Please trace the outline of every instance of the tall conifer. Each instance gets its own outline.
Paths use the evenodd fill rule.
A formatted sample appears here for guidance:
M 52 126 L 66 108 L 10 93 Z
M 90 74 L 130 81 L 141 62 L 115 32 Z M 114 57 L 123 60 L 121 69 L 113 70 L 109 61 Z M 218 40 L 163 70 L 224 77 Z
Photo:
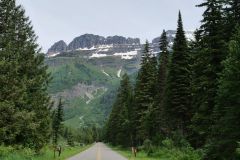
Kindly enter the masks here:
M 195 109 L 195 113 L 193 119 L 193 129 L 198 135 L 195 136 L 201 144 L 198 145 L 203 145 L 206 141 L 206 137 L 211 136 L 211 129 L 210 129 L 213 124 L 213 119 L 212 115 L 213 109 L 215 105 L 215 100 L 217 92 L 218 83 L 217 81 L 219 73 L 222 71 L 222 67 L 221 63 L 225 58 L 226 52 L 226 48 L 223 31 L 224 31 L 224 22 L 222 12 L 222 2 L 219 0 L 205 0 L 205 2 L 197 6 L 200 7 L 205 7 L 206 9 L 203 14 L 202 24 L 200 28 L 201 41 L 200 45 L 201 49 L 198 53 L 196 63 L 196 68 L 197 74 L 194 80 L 194 90 L 193 105 Z
M 184 29 L 183 31 L 183 26 L 182 22 L 181 13 L 179 12 L 178 26 L 175 40 L 174 41 L 172 58 L 169 70 L 167 92 L 165 105 L 164 109 L 166 110 L 167 120 L 170 124 L 169 124 L 172 130 L 175 131 L 179 131 L 183 134 L 181 135 L 186 135 L 187 133 L 187 126 L 189 125 L 190 117 L 191 117 L 190 112 L 191 109 L 190 104 L 190 88 L 189 65 L 189 53 L 186 39 Z
M 137 76 L 135 89 L 134 100 L 135 104 L 134 105 L 134 113 L 135 111 L 134 119 L 134 123 L 136 127 L 136 137 L 139 143 L 141 144 L 144 140 L 149 138 L 152 133 L 152 122 L 150 118 L 152 114 L 153 104 L 154 98 L 156 94 L 156 90 L 157 66 L 157 62 L 156 57 L 151 54 L 150 51 L 149 44 L 147 41 L 144 48 L 142 59 L 141 66 Z
M 11 134 L 11 143 L 6 138 L 1 141 L 7 145 L 10 144 L 18 144 L 38 150 L 49 140 L 50 130 L 50 119 L 49 98 L 47 92 L 47 88 L 49 80 L 49 76 L 46 71 L 47 69 L 44 63 L 44 55 L 40 54 L 40 50 L 36 42 L 37 37 L 34 32 L 28 17 L 25 16 L 25 11 L 21 6 L 17 6 L 14 0 L 2 0 L 0 3 L 0 65 L 1 68 L 0 73 L 0 86 L 2 87 L 0 91 L 0 101 L 5 103 L 1 105 L 10 105 L 13 107 L 8 111 L 13 113 L 13 117 L 10 118 L 19 117 L 17 122 L 10 120 L 11 122 L 18 123 L 18 125 L 11 124 L 9 125 L 18 126 L 18 128 L 14 130 L 8 130 L 7 133 Z
M 157 69 L 158 69 L 156 86 L 157 90 L 155 100 L 154 109 L 154 113 L 152 118 L 154 121 L 154 129 L 155 135 L 159 134 L 163 132 L 166 134 L 165 127 L 164 109 L 163 106 L 164 98 L 166 97 L 165 92 L 167 84 L 168 67 L 169 63 L 169 56 L 167 35 L 164 29 L 163 32 L 160 38 L 159 46 L 160 48 L 160 52 L 158 56 L 159 60 L 158 61 L 158 65 Z

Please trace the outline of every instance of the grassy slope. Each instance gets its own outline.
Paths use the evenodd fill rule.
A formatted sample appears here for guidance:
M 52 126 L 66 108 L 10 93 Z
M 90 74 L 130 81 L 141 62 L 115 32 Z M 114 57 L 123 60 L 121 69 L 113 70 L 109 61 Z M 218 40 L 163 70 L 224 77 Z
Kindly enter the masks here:
M 34 154 L 31 150 L 27 150 L 27 149 L 17 151 L 15 150 L 8 152 L 10 153 L 5 153 L 5 156 L 1 157 L 0 158 L 2 160 L 54 160 L 56 159 L 61 160 L 65 160 L 65 159 L 70 157 L 83 151 L 90 147 L 92 145 L 89 145 L 82 147 L 83 146 L 69 147 L 64 148 L 62 154 L 60 158 L 54 158 L 53 153 L 53 151 L 51 147 L 45 147 L 39 155 L 34 155 Z M 3 147 L 0 148 L 3 149 Z

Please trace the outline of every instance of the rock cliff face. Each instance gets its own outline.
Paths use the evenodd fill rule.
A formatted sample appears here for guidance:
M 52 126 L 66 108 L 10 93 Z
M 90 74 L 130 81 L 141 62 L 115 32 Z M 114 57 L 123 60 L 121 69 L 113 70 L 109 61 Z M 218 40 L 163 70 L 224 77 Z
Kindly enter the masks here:
M 140 39 L 138 38 L 127 38 L 120 36 L 110 36 L 106 38 L 101 36 L 90 34 L 85 34 L 78 37 L 74 38 L 74 40 L 68 45 L 67 50 L 72 51 L 79 49 L 88 49 L 92 48 L 96 46 L 103 45 L 113 45 L 130 44 L 128 45 L 135 44 L 140 44 Z
M 63 52 L 67 50 L 67 44 L 62 40 L 59 41 L 53 44 L 55 45 L 51 46 L 51 47 L 48 51 L 48 53 L 56 53 Z
M 47 56 L 49 57 L 53 57 L 59 55 L 57 54 L 62 54 L 59 56 L 75 56 L 87 58 L 99 58 L 112 56 L 119 57 L 122 59 L 133 59 L 134 57 L 138 57 L 141 55 L 141 51 L 143 47 L 143 46 L 140 42 L 140 38 L 128 38 L 121 36 L 111 36 L 105 37 L 97 35 L 91 34 L 85 34 L 80 36 L 73 39 L 67 47 L 67 45 L 64 41 L 60 41 L 54 44 L 48 51 Z M 159 53 L 160 49 L 159 48 L 159 43 L 160 37 L 158 37 L 153 39 L 151 45 L 150 43 L 152 53 L 155 54 Z M 167 32 L 167 36 L 169 43 L 169 49 L 171 49 L 172 45 L 173 45 L 176 34 L 176 30 L 168 30 Z M 186 37 L 188 41 L 194 39 L 193 32 L 186 31 Z

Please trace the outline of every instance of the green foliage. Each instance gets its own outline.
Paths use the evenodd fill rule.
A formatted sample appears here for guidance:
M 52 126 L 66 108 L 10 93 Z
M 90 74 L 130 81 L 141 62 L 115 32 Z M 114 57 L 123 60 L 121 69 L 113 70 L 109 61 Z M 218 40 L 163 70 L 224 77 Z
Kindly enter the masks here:
M 49 125 L 50 121 L 49 98 L 47 93 L 47 89 L 49 81 L 49 74 L 46 72 L 47 68 L 44 64 L 44 55 L 42 55 L 36 41 L 37 37 L 32 28 L 29 18 L 25 16 L 25 11 L 21 6 L 17 6 L 14 0 L 4 0 L 0 2 L 0 21 L 1 25 L 0 38 L 0 84 L 1 88 L 0 92 L 1 110 L 3 111 L 0 116 L 1 126 L 1 133 L 0 143 L 4 143 L 6 145 L 20 144 L 28 148 L 32 148 L 38 151 L 49 141 L 50 126 Z M 6 115 L 2 114 L 6 113 Z
M 143 151 L 139 151 L 136 158 L 133 156 L 130 149 L 115 147 L 112 148 L 117 151 L 121 154 L 127 158 L 131 160 L 157 160 L 161 159 L 166 160 L 202 160 L 203 158 L 203 156 L 202 151 L 198 150 L 196 152 L 193 148 L 189 147 L 178 148 L 173 145 L 173 141 L 169 139 L 167 139 L 162 142 L 165 145 L 161 147 L 153 147 L 153 153 L 149 155 L 148 154 L 147 152 Z
M 63 105 L 62 100 L 60 97 L 59 103 L 57 107 L 57 109 L 55 109 L 53 113 L 52 124 L 52 128 L 53 144 L 57 145 L 58 144 L 58 140 L 59 136 L 61 133 L 63 126 L 62 121 L 63 123 L 63 115 L 64 117 L 63 109 Z
M 200 38 L 198 40 L 193 61 L 196 63 L 192 64 L 195 66 L 194 70 L 195 74 L 193 78 L 193 97 L 194 115 L 192 120 L 193 124 L 192 126 L 194 134 L 195 140 L 194 145 L 197 147 L 201 147 L 206 143 L 207 137 L 211 135 L 211 127 L 214 122 L 213 121 L 212 113 L 215 105 L 215 99 L 217 95 L 218 81 L 219 75 L 222 70 L 222 66 L 221 63 L 225 58 L 227 52 L 226 49 L 226 45 L 224 35 L 224 21 L 222 11 L 222 1 L 216 0 L 206 0 L 198 6 L 206 8 L 203 14 L 202 24 L 198 33 Z
M 141 63 L 141 67 L 136 78 L 133 100 L 133 118 L 129 120 L 132 121 L 133 144 L 144 148 L 146 152 L 140 152 L 140 159 L 152 159 L 156 158 L 175 159 L 223 159 L 230 159 L 234 160 L 239 158 L 239 149 L 238 143 L 240 138 L 239 121 L 239 98 L 240 84 L 239 76 L 240 31 L 239 26 L 230 42 L 230 36 L 234 30 L 234 26 L 239 22 L 239 1 L 235 0 L 226 1 L 224 0 L 203 0 L 205 1 L 197 7 L 206 7 L 203 16 L 202 25 L 195 33 L 195 40 L 188 44 L 185 35 L 182 22 L 181 14 L 179 13 L 178 27 L 170 61 L 168 61 L 167 39 L 164 31 L 162 35 L 160 43 L 161 54 L 159 56 L 159 63 L 150 53 L 149 44 L 146 43 Z M 117 116 L 111 116 L 111 122 L 121 122 L 116 124 L 123 124 Z M 119 140 L 112 144 L 117 145 L 125 137 L 113 137 Z M 153 153 L 150 152 L 150 142 L 158 147 L 153 147 Z M 115 134 L 122 134 L 120 129 Z M 228 50 L 225 43 L 229 43 L 229 48 Z M 146 155 L 151 155 L 151 157 L 146 158 Z M 167 137 L 171 137 L 171 139 L 164 139 Z M 120 128 L 122 125 L 116 125 Z
M 3 157 L 7 156 L 8 155 L 14 151 L 14 148 L 10 146 L 6 147 L 2 145 L 0 147 L 0 158 Z
M 230 41 L 229 46 L 229 54 L 226 59 L 223 63 L 224 67 L 223 71 L 220 76 L 219 83 L 218 95 L 216 99 L 216 105 L 214 109 L 214 117 L 216 122 L 213 128 L 213 135 L 208 146 L 208 151 L 207 158 L 226 159 L 236 159 L 237 156 L 236 151 L 240 137 L 239 121 L 240 111 L 239 107 L 240 103 L 239 101 L 240 93 L 239 94 L 240 86 L 240 78 L 238 75 L 240 74 L 239 70 L 240 64 L 240 29 L 238 26 L 236 29 L 236 33 L 233 37 L 232 41 Z
M 162 145 L 168 149 L 170 149 L 174 148 L 174 144 L 173 140 L 172 140 L 168 138 L 162 141 Z
M 153 104 L 156 93 L 157 70 L 157 61 L 156 57 L 155 57 L 150 54 L 149 48 L 149 44 L 147 41 L 143 53 L 141 64 L 141 67 L 138 73 L 134 90 L 135 91 L 134 98 L 134 105 L 133 112 L 136 114 L 133 114 L 133 121 L 135 130 L 135 134 L 134 136 L 136 140 L 137 141 L 142 143 L 144 139 L 150 138 L 153 134 L 153 122 L 151 118 L 153 113 L 154 107 L 153 109 Z
M 47 146 L 42 149 L 37 155 L 35 152 L 35 151 L 28 148 L 14 149 L 10 147 L 1 146 L 0 149 L 0 159 L 3 160 L 54 160 L 53 151 L 52 147 Z M 57 159 L 62 160 L 63 160 L 72 156 L 87 149 L 87 148 L 91 146 L 88 145 L 86 146 L 77 146 L 73 147 L 63 146 L 63 151 L 60 158 Z M 4 151 L 4 155 L 3 153 Z
M 74 146 L 74 137 L 72 132 L 70 130 L 67 137 L 67 144 L 70 146 Z
M 113 108 L 106 126 L 106 140 L 114 144 L 119 144 L 124 146 L 128 146 L 132 145 L 132 136 L 133 138 L 131 118 L 133 113 L 132 112 L 132 96 L 131 85 L 129 79 L 129 77 L 125 74 L 123 77 L 119 87 L 117 96 L 113 106 Z
M 174 131 L 179 130 L 182 135 L 188 135 L 187 127 L 190 123 L 191 115 L 190 94 L 191 96 L 190 89 L 190 81 L 189 62 L 190 58 L 186 39 L 184 29 L 183 31 L 183 27 L 181 15 L 179 11 L 178 27 L 176 37 L 174 41 L 172 58 L 171 59 L 171 63 L 169 69 L 169 73 L 168 75 L 166 97 L 164 107 L 165 113 L 167 117 L 168 129 Z
M 165 30 L 164 30 L 161 36 L 160 41 L 160 48 L 161 52 L 159 54 L 158 66 L 157 69 L 158 69 L 156 87 L 157 89 L 155 98 L 153 106 L 154 110 L 153 108 L 151 119 L 153 119 L 153 136 L 159 136 L 159 133 L 163 134 L 162 135 L 167 133 L 163 133 L 164 128 L 166 128 L 166 123 L 164 105 L 164 99 L 166 96 L 167 78 L 168 74 L 169 56 L 168 45 L 167 36 Z
M 153 150 L 152 141 L 148 139 L 146 139 L 145 141 L 144 139 L 143 146 L 144 150 L 147 154 L 148 156 L 152 154 L 153 152 Z

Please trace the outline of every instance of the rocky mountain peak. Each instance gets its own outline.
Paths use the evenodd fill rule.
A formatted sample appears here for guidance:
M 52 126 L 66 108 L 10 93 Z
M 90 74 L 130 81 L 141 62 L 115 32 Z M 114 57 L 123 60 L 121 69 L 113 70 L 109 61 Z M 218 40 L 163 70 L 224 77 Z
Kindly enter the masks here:
M 175 30 L 170 30 L 166 31 L 166 32 L 169 44 L 172 45 L 174 41 L 176 34 L 177 31 Z M 194 33 L 190 31 L 186 31 L 185 34 L 186 37 L 188 41 L 190 41 L 194 39 Z M 154 38 L 152 41 L 152 44 L 158 44 L 160 40 L 160 37 L 156 37 L 158 38 Z
M 62 40 L 59 41 L 53 44 L 49 50 L 48 49 L 48 54 L 58 53 L 63 52 L 67 50 L 67 44 Z
M 68 45 L 67 50 L 74 51 L 72 50 L 76 50 L 80 48 L 88 48 L 88 49 L 96 46 L 103 45 L 113 45 L 130 44 L 128 45 L 135 44 L 140 44 L 140 39 L 138 38 L 127 38 L 120 36 L 110 36 L 106 38 L 102 36 L 91 34 L 85 34 L 83 35 L 82 35 L 73 39 L 73 41 Z

